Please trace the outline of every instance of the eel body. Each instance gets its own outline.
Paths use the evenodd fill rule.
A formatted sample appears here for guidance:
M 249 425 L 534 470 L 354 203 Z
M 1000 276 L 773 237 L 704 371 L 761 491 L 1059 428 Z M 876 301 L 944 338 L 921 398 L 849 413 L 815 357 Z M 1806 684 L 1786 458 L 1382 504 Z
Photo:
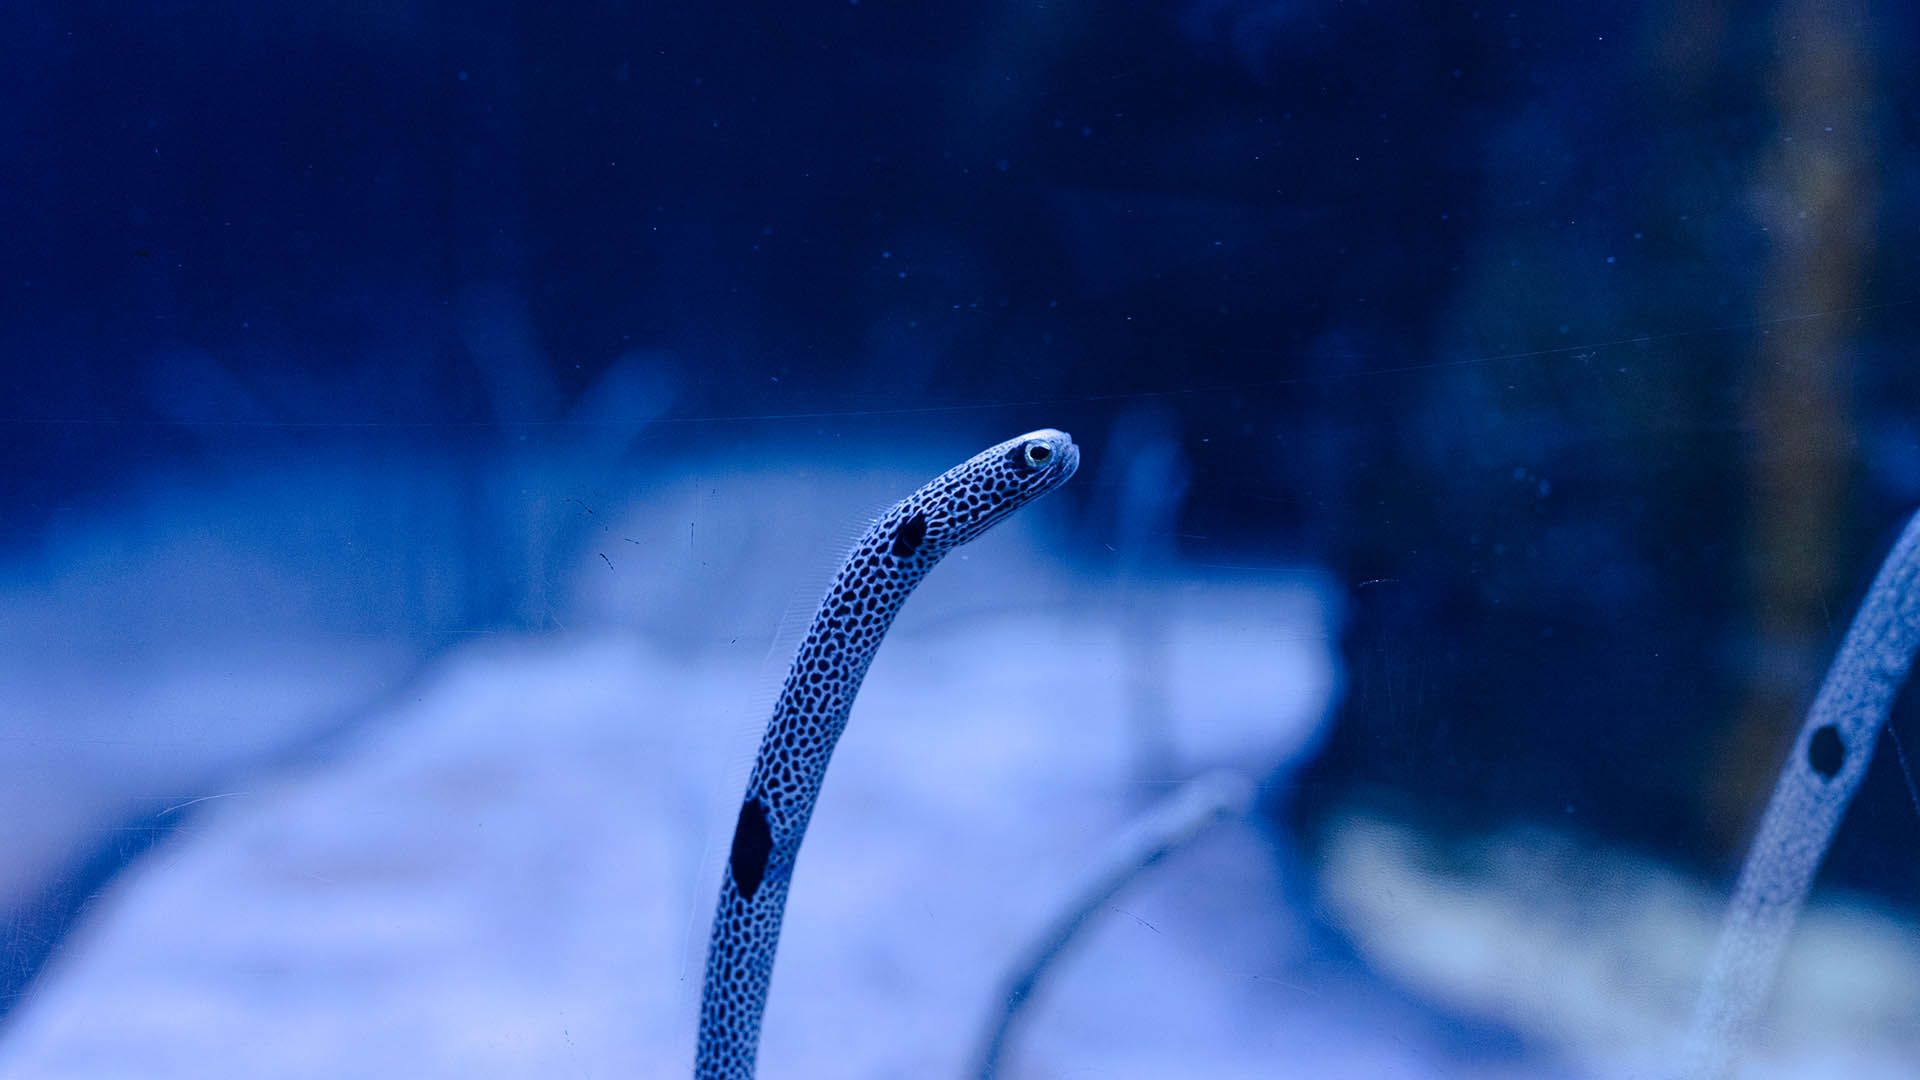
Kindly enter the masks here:
M 1729 1076 L 1761 1023 L 1792 932 L 1844 814 L 1863 781 L 1899 693 L 1920 651 L 1920 512 L 1911 516 L 1863 599 L 1805 719 L 1752 840 L 1708 965 L 1685 1049 L 1681 1076 L 1704 1079 Z
M 1045 428 L 993 446 L 938 477 L 880 515 L 855 544 L 817 609 L 779 694 L 752 769 L 735 828 L 710 939 L 701 1004 L 695 1074 L 699 1080 L 744 1080 L 753 1076 L 762 1017 L 793 867 L 832 753 L 877 648 L 908 594 L 946 553 L 976 537 L 1024 505 L 1062 485 L 1078 467 L 1079 451 L 1067 433 Z

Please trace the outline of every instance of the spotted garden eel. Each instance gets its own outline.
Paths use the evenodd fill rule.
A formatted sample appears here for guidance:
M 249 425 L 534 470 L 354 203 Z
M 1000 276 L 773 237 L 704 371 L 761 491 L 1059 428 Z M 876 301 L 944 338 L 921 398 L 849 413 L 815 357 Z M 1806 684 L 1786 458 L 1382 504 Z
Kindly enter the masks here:
M 698 1080 L 744 1080 L 753 1076 L 762 1017 L 793 868 L 832 753 L 872 659 L 905 598 L 946 553 L 975 538 L 1023 506 L 1062 485 L 1077 469 L 1080 452 L 1067 433 L 1045 428 L 998 444 L 944 473 L 883 513 L 859 538 L 820 603 L 780 691 L 747 784 L 725 869 L 709 946 L 701 1004 L 695 1074 Z
M 1900 691 L 1920 651 L 1920 512 L 1910 517 L 1860 605 L 1787 758 L 1747 854 L 1708 966 L 1684 1052 L 1681 1076 L 1711 1080 L 1730 1075 L 1760 1026 L 1792 931 L 1843 816 L 1861 784 Z

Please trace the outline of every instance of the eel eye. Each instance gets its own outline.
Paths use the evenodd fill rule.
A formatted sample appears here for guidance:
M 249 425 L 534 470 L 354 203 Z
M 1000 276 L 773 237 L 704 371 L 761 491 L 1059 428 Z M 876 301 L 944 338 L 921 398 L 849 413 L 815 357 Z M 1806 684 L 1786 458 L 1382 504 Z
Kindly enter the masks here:
M 1038 442 L 1026 444 L 1023 454 L 1024 460 L 1029 467 L 1038 468 L 1046 464 L 1052 458 L 1052 451 L 1046 444 Z

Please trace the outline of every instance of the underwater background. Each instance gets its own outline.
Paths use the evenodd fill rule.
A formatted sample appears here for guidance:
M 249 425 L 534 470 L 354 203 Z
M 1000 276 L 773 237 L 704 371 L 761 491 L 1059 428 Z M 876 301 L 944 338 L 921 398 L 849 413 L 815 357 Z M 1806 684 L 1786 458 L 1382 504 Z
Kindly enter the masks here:
M 1746 845 L 1855 608 L 1920 495 L 1920 4 L 1818 2 L 1472 6 L 1197 0 L 1167 4 L 120 3 L 16 0 L 0 11 L 0 1019 L 4 1077 L 687 1076 L 706 928 L 746 769 L 796 638 L 845 544 L 881 508 L 985 446 L 1041 426 L 1071 431 L 1084 457 L 1071 483 L 945 561 L 905 606 L 856 704 L 797 868 L 760 1049 L 766 1077 L 974 1076 L 1023 955 L 1184 791 L 1238 792 L 1094 906 L 1009 1026 L 1002 1077 L 1670 1077 Z M 1874 748 L 1737 1076 L 1920 1076 L 1920 706 L 1903 693 Z

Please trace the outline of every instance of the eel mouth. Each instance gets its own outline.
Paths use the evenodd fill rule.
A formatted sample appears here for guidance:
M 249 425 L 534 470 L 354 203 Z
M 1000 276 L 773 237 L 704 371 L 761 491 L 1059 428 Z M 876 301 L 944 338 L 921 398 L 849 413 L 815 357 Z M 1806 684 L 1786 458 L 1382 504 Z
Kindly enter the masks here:
M 1063 482 L 1074 474 L 1079 467 L 1081 456 L 1079 447 L 1067 435 L 1064 447 L 1059 448 L 1056 467 L 1060 470 L 1060 481 Z

